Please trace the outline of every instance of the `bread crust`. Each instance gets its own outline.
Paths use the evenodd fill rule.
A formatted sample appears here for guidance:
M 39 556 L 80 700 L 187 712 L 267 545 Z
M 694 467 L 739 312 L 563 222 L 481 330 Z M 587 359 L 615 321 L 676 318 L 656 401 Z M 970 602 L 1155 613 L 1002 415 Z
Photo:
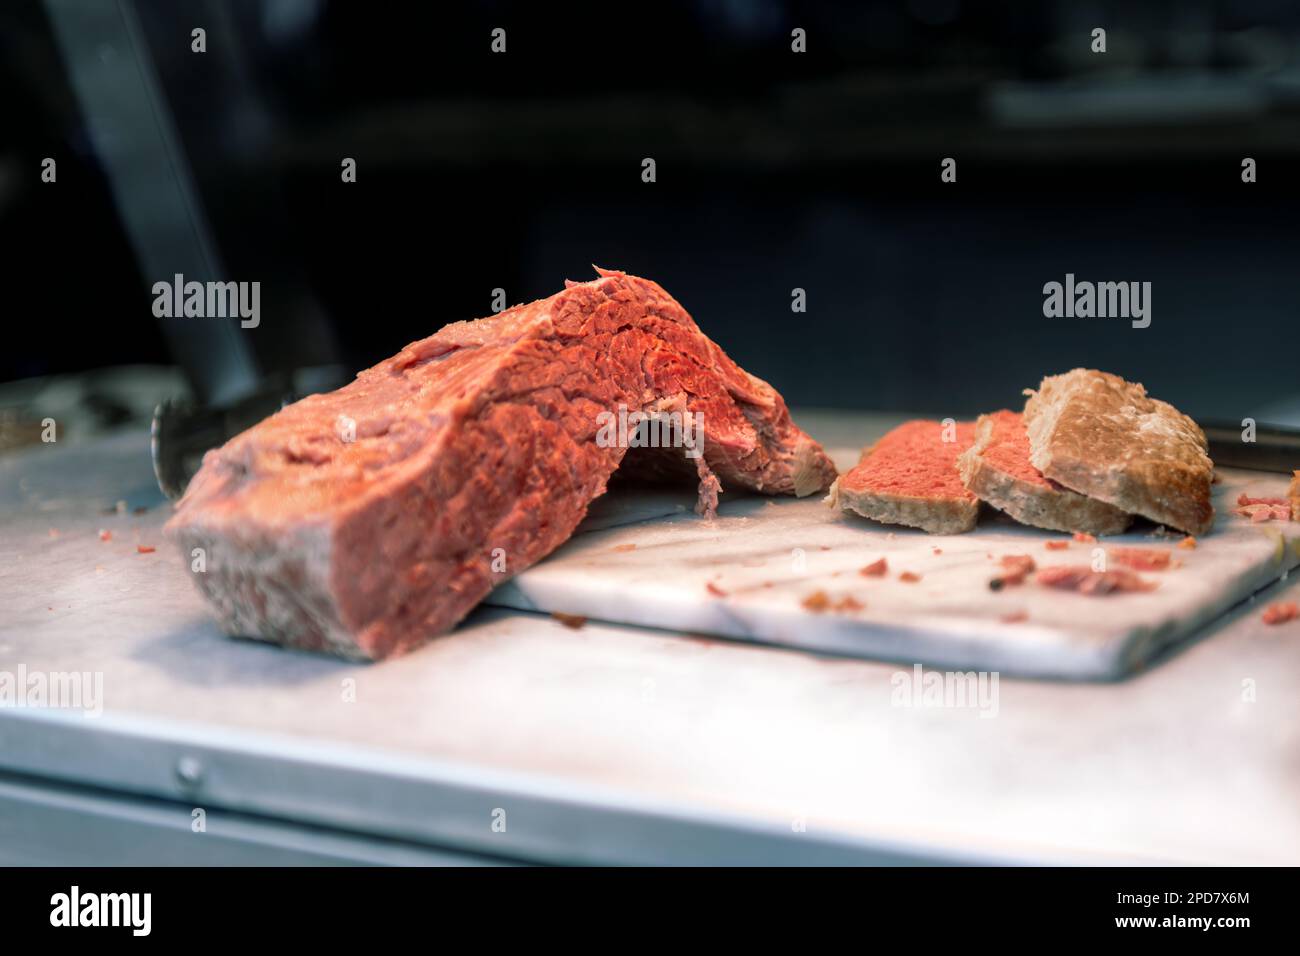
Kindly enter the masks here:
M 1029 390 L 1024 414 L 1030 442 L 1032 464 L 1046 477 L 1074 491 L 1196 536 L 1206 533 L 1213 526 L 1214 512 L 1211 500 L 1212 467 L 1204 434 L 1194 421 L 1166 403 L 1148 397 L 1143 386 L 1100 371 L 1082 368 L 1043 379 L 1038 390 Z
M 995 437 L 996 419 L 991 415 L 983 415 L 978 419 L 975 443 L 958 458 L 958 470 L 966 487 L 980 499 L 1027 525 L 1052 530 L 1100 535 L 1119 534 L 1127 528 L 1133 518 L 1130 514 L 1110 504 L 1079 494 L 1060 485 L 1051 486 L 1031 483 L 1000 469 L 983 455 Z

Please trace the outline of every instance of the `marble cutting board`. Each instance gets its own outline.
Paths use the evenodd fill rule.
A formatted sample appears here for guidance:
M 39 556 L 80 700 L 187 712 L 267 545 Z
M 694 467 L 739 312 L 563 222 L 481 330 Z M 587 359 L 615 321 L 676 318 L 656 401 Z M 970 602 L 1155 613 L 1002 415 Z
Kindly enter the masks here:
M 1050 678 L 1114 680 L 1139 668 L 1168 646 L 1194 634 L 1217 616 L 1300 564 L 1300 523 L 1252 523 L 1231 513 L 1239 494 L 1284 496 L 1288 481 L 1283 475 L 1222 469 L 1215 489 L 1216 527 L 1194 550 L 1172 549 L 1180 568 L 1141 574 L 1160 585 L 1152 592 L 1090 597 L 1028 583 L 994 592 L 987 586 L 1004 554 L 1030 554 L 1040 566 L 1091 563 L 1095 544 L 1072 542 L 1065 550 L 1048 550 L 1045 542 L 1066 540 L 1066 535 L 1026 528 L 988 508 L 975 532 L 939 537 L 830 510 L 820 499 L 744 497 L 724 503 L 712 523 L 692 514 L 693 496 L 675 491 L 613 492 L 598 502 L 577 535 L 553 555 L 496 590 L 486 603 L 851 656 Z M 1128 534 L 1106 538 L 1100 543 L 1173 548 L 1182 535 L 1161 537 L 1144 521 Z M 861 576 L 859 569 L 884 556 L 890 572 L 882 578 Z M 821 591 L 833 607 L 817 613 L 804 603 Z M 835 460 L 842 465 L 857 457 L 854 450 L 836 450 Z M 916 583 L 899 580 L 904 570 L 920 576 Z

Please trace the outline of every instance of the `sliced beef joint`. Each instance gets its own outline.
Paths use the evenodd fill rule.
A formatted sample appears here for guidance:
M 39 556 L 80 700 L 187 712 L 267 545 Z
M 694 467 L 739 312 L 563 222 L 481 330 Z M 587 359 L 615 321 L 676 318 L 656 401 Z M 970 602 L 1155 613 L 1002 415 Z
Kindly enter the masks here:
M 296 402 L 208 454 L 166 527 L 225 631 L 291 646 L 372 660 L 409 650 L 453 626 L 495 586 L 528 567 L 569 538 L 628 450 L 608 440 L 610 416 L 627 411 L 701 415 L 703 454 L 695 461 L 702 511 L 711 512 L 720 488 L 736 487 L 771 494 L 809 494 L 827 489 L 836 473 L 821 447 L 794 425 L 778 392 L 737 366 L 658 284 L 624 273 L 599 270 L 600 278 L 488 318 L 452 324 L 363 373 L 342 389 Z

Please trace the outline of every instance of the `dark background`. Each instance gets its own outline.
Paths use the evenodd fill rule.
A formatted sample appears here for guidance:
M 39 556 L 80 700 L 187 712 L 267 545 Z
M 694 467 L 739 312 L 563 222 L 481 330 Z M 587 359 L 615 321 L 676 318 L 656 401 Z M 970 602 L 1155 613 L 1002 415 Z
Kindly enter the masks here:
M 263 325 L 243 332 L 263 371 L 334 364 L 348 375 L 451 321 L 489 313 L 493 288 L 504 287 L 511 304 L 549 295 L 598 264 L 658 279 L 744 368 L 770 381 L 794 404 L 968 414 L 1010 404 L 1044 375 L 1082 364 L 1121 373 L 1199 417 L 1300 419 L 1296 337 L 1300 155 L 1300 6 L 1287 2 L 1009 3 L 921 0 L 905 3 L 735 2 L 575 5 L 527 3 L 217 2 L 143 0 L 121 4 L 133 15 L 228 278 L 263 282 Z M 0 381 L 131 363 L 172 363 L 175 346 L 151 315 L 151 284 L 170 275 L 145 275 L 104 150 L 123 146 L 110 112 L 89 118 L 52 20 L 61 5 L 9 0 L 0 10 L 0 254 L 4 267 L 7 346 L 0 350 Z M 1042 286 L 1069 273 L 1095 281 L 1151 281 L 1154 323 L 1140 331 L 1121 319 L 1044 319 Z M 341 157 L 358 159 L 358 183 L 340 183 Z M 942 157 L 958 159 L 958 183 L 939 182 Z M 42 157 L 58 159 L 58 183 L 40 183 Z M 1241 183 L 1242 157 L 1259 161 L 1259 183 Z M 192 27 L 208 29 L 208 53 L 190 52 Z M 1091 29 L 1107 28 L 1108 53 L 1090 53 Z M 806 289 L 808 313 L 791 314 L 791 288 Z M 489 52 L 494 26 L 507 29 L 507 53 Z M 790 52 L 792 28 L 806 29 L 808 53 Z M 656 159 L 658 182 L 641 182 L 641 158 Z

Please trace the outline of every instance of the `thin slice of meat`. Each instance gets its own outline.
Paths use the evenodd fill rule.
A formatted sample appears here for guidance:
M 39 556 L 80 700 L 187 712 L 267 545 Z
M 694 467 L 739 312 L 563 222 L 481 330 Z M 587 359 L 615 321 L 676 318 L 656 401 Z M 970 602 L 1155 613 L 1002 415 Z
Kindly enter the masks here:
M 828 504 L 881 522 L 908 525 L 939 534 L 966 532 L 975 527 L 979 504 L 977 496 L 963 486 L 955 461 L 974 441 L 974 424 L 917 420 L 900 425 L 864 451 L 858 464 L 832 486 Z
M 965 487 L 984 501 L 1025 524 L 1046 529 L 1089 534 L 1118 534 L 1130 524 L 1131 515 L 1114 506 L 1078 493 L 1044 477 L 1030 461 L 1030 444 L 1022 414 L 1007 409 L 980 416 L 977 422 L 974 444 L 958 458 L 958 469 Z
M 1143 385 L 1092 369 L 1076 368 L 1064 374 L 1045 377 L 1036 391 L 1029 391 L 1024 413 L 1033 464 L 1046 477 L 1080 493 L 1164 525 L 1197 535 L 1210 531 L 1214 518 L 1211 491 L 1213 470 L 1204 433 L 1194 421 L 1170 405 L 1148 396 Z
M 381 658 L 416 647 L 459 622 L 492 588 L 545 556 L 568 538 L 628 452 L 619 415 L 653 413 L 665 421 L 702 424 L 692 470 L 697 472 L 702 512 L 711 512 L 721 487 L 775 494 L 809 494 L 826 489 L 836 475 L 821 447 L 793 425 L 780 394 L 736 365 L 656 282 L 600 269 L 600 278 L 491 317 L 452 324 L 372 368 L 344 388 L 295 403 L 207 454 L 166 529 L 190 563 L 195 548 L 203 550 L 205 570 L 192 575 L 227 632 L 355 658 Z M 658 450 L 681 457 L 683 448 Z

